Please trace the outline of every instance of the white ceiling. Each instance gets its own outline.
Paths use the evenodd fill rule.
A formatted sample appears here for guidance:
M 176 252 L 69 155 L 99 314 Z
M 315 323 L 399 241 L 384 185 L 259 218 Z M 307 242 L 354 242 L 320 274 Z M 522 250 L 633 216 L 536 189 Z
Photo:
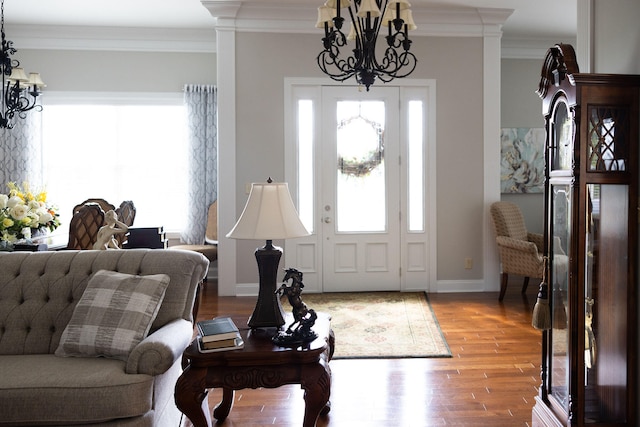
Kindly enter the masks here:
M 309 7 L 310 20 L 315 20 L 316 9 L 324 0 L 250 0 L 244 1 L 222 0 L 163 0 L 5 0 L 5 20 L 7 26 L 20 25 L 116 27 L 124 27 L 198 29 L 211 29 L 215 24 L 215 19 L 203 4 L 221 6 L 219 5 L 245 3 L 263 7 L 271 5 L 283 6 Z M 503 26 L 504 38 L 532 38 L 575 37 L 576 27 L 576 0 L 411 0 L 414 7 L 479 8 L 501 8 L 514 10 Z

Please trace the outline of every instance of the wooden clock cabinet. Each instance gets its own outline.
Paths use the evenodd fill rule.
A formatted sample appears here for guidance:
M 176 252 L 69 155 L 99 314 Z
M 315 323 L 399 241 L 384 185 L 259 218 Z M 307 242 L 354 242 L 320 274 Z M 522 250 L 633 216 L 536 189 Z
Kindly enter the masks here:
M 547 295 L 552 322 L 542 333 L 541 385 L 532 413 L 533 426 L 638 426 L 637 373 L 638 201 L 638 169 L 640 76 L 579 73 L 573 48 L 569 45 L 556 45 L 547 52 L 537 93 L 542 99 L 546 130 L 545 153 L 545 242 Z

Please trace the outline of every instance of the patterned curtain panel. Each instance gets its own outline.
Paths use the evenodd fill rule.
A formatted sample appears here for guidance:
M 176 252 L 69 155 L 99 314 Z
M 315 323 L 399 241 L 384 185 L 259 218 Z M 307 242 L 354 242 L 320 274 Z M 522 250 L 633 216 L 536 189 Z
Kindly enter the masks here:
M 31 187 L 37 189 L 42 189 L 46 184 L 42 182 L 43 176 L 42 143 L 41 134 L 41 114 L 37 112 L 30 112 L 25 119 L 16 118 L 14 129 L 0 129 L 0 193 L 5 193 L 9 190 L 5 187 L 7 182 L 15 182 L 20 185 L 24 182 L 28 182 Z
M 181 241 L 187 244 L 204 244 L 208 206 L 217 199 L 217 90 L 215 86 L 205 85 L 186 85 L 184 91 L 184 98 L 188 116 L 189 126 L 189 167 L 190 183 L 188 191 L 190 211 L 186 229 L 181 234 Z

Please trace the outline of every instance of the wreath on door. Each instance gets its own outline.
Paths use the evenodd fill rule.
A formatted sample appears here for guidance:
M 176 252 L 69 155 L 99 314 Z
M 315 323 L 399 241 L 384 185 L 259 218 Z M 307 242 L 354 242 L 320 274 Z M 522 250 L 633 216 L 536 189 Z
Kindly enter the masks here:
M 363 121 L 367 126 L 371 127 L 375 135 L 377 144 L 375 149 L 369 151 L 363 155 L 346 157 L 338 154 L 338 169 L 343 174 L 358 177 L 367 176 L 382 163 L 384 156 L 384 131 L 381 124 L 358 115 L 341 121 L 338 125 L 337 129 L 339 131 L 357 120 Z

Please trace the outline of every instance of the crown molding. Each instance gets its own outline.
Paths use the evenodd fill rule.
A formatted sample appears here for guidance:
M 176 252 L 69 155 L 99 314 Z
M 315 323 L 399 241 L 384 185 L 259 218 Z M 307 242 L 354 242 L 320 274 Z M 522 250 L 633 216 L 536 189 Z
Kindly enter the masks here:
M 534 59 L 542 61 L 545 57 L 549 48 L 558 43 L 566 43 L 574 45 L 575 43 L 575 38 L 565 39 L 560 40 L 557 38 L 547 37 L 549 38 L 540 37 L 535 38 L 503 38 L 501 45 L 501 57 L 504 59 Z
M 208 29 L 143 28 L 121 27 L 58 26 L 32 25 L 6 25 L 7 38 L 13 41 L 16 49 L 88 50 L 121 51 L 211 53 L 216 51 L 216 33 L 214 28 Z
M 322 30 L 315 28 L 316 7 L 298 3 L 265 4 L 261 3 L 245 3 L 240 1 L 200 0 L 215 19 L 215 25 L 210 29 L 143 28 L 119 27 L 6 25 L 7 38 L 13 41 L 17 49 L 97 50 L 112 51 L 170 52 L 216 53 L 216 30 L 224 29 L 242 32 L 292 33 L 320 34 Z M 501 26 L 512 13 L 513 9 L 473 8 L 451 7 L 446 8 L 418 5 L 412 7 L 414 20 L 419 23 L 418 29 L 411 32 L 416 36 L 441 37 L 481 37 L 489 35 L 501 36 Z M 575 40 L 560 40 L 548 38 L 502 38 L 502 57 L 514 59 L 543 59 L 549 47 L 561 41 L 575 44 Z
M 222 23 L 227 29 L 231 24 L 238 32 L 251 32 L 300 33 L 314 34 L 322 31 L 315 27 L 317 15 L 317 5 L 311 5 L 303 3 L 269 3 L 214 0 L 200 0 L 216 20 L 216 27 Z M 411 32 L 417 36 L 471 37 L 485 35 L 489 28 L 498 33 L 501 26 L 512 13 L 513 9 L 453 7 L 437 7 L 413 4 L 412 9 L 414 21 L 418 23 L 418 29 Z

